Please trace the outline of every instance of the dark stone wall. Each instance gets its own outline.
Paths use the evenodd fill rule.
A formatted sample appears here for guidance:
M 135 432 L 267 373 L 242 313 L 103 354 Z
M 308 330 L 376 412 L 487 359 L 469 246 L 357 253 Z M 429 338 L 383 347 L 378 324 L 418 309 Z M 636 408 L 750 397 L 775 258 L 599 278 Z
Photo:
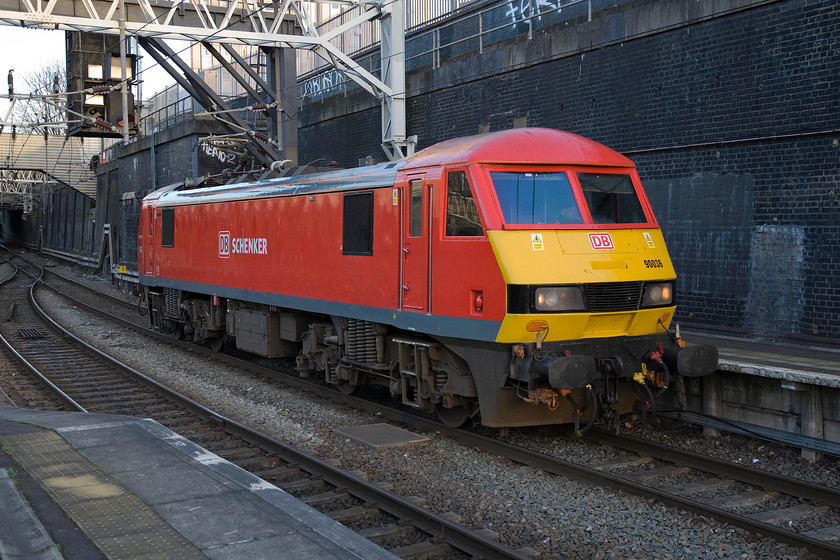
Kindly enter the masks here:
M 784 334 L 834 337 L 840 330 L 840 207 L 837 196 L 840 169 L 826 173 L 822 168 L 826 159 L 833 159 L 835 168 L 840 168 L 839 133 L 751 142 L 685 150 L 685 167 L 674 167 L 675 156 L 668 152 L 634 156 L 665 234 L 679 277 L 678 292 L 682 316 L 688 320 L 729 327 L 740 334 L 774 338 Z
M 677 320 L 767 338 L 814 336 L 828 339 L 840 334 L 840 200 L 840 5 L 833 1 L 736 1 L 707 3 L 684 0 L 636 0 L 599 10 L 588 23 L 583 14 L 561 10 L 543 18 L 529 40 L 521 24 L 479 53 L 442 52 L 439 67 L 415 65 L 407 78 L 408 133 L 419 135 L 419 149 L 448 138 L 526 125 L 558 128 L 587 136 L 623 152 L 636 162 L 669 245 L 679 275 Z M 378 103 L 359 88 L 343 83 L 306 98 L 299 112 L 301 162 L 323 157 L 350 167 L 369 154 L 381 156 Z M 362 65 L 376 70 L 375 56 L 367 56 Z M 417 48 L 409 36 L 407 53 Z
M 45 198 L 44 211 L 44 229 L 42 243 L 46 246 L 71 253 L 80 254 L 90 253 L 93 248 L 92 220 L 94 208 L 94 201 L 89 197 L 69 187 L 61 187 L 49 192 Z M 41 222 L 34 220 L 32 224 Z

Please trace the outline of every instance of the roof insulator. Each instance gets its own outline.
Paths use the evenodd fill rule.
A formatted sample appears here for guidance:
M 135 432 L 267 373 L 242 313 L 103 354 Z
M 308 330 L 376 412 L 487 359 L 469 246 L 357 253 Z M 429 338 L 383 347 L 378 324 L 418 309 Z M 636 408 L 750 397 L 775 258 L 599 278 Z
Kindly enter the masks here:
M 110 123 L 102 119 L 98 118 L 94 121 L 94 126 L 102 130 L 106 131 L 110 131 L 114 129 L 114 126 Z

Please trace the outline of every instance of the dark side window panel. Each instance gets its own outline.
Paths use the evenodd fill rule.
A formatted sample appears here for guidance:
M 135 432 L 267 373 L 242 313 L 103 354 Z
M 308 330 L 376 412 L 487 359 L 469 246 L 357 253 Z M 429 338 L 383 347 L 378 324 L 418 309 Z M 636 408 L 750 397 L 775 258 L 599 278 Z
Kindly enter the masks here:
M 175 241 L 175 231 L 174 208 L 170 208 L 168 209 L 163 209 L 161 219 L 161 247 L 174 247 Z
M 349 193 L 344 195 L 343 202 L 343 236 L 342 253 L 346 255 L 373 255 L 373 192 L 364 192 L 362 193 Z
M 448 173 L 448 189 L 446 215 L 446 236 L 482 236 L 483 233 L 474 198 L 464 170 Z
M 565 172 L 544 173 L 534 172 L 491 172 L 491 177 L 506 224 L 581 224 L 583 221 L 575 199 L 569 179 Z
M 422 235 L 422 180 L 412 180 L 410 183 L 410 230 L 409 235 L 412 237 L 418 237 Z
M 599 224 L 622 223 L 647 223 L 647 219 L 629 175 L 622 174 L 578 173 L 578 178 L 587 204 L 589 208 L 593 223 Z

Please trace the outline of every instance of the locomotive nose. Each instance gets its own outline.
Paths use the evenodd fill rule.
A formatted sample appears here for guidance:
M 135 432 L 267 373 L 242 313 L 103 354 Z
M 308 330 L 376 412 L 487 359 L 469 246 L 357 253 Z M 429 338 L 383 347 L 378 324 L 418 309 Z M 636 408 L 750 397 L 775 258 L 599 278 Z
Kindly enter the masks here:
M 596 364 L 594 358 L 584 355 L 573 355 L 569 356 L 550 356 L 543 360 L 537 362 L 537 369 L 539 374 L 547 378 L 551 387 L 560 390 L 570 390 L 584 387 L 594 382 L 596 370 Z

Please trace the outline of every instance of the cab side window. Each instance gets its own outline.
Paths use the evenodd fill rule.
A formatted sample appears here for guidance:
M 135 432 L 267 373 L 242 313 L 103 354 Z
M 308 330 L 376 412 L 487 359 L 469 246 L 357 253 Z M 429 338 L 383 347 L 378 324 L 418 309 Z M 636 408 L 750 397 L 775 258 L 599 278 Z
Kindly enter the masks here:
M 422 180 L 419 179 L 410 181 L 410 221 L 409 236 L 416 237 L 422 236 L 423 232 L 422 221 L 423 201 L 422 192 Z
M 175 247 L 175 221 L 174 208 L 169 208 L 162 211 L 161 244 L 162 247 Z
M 373 255 L 373 192 L 362 192 L 345 194 L 343 198 L 343 232 L 342 255 Z
M 474 198 L 465 171 L 460 171 L 448 172 L 448 188 L 446 212 L 446 236 L 482 236 L 483 232 Z

